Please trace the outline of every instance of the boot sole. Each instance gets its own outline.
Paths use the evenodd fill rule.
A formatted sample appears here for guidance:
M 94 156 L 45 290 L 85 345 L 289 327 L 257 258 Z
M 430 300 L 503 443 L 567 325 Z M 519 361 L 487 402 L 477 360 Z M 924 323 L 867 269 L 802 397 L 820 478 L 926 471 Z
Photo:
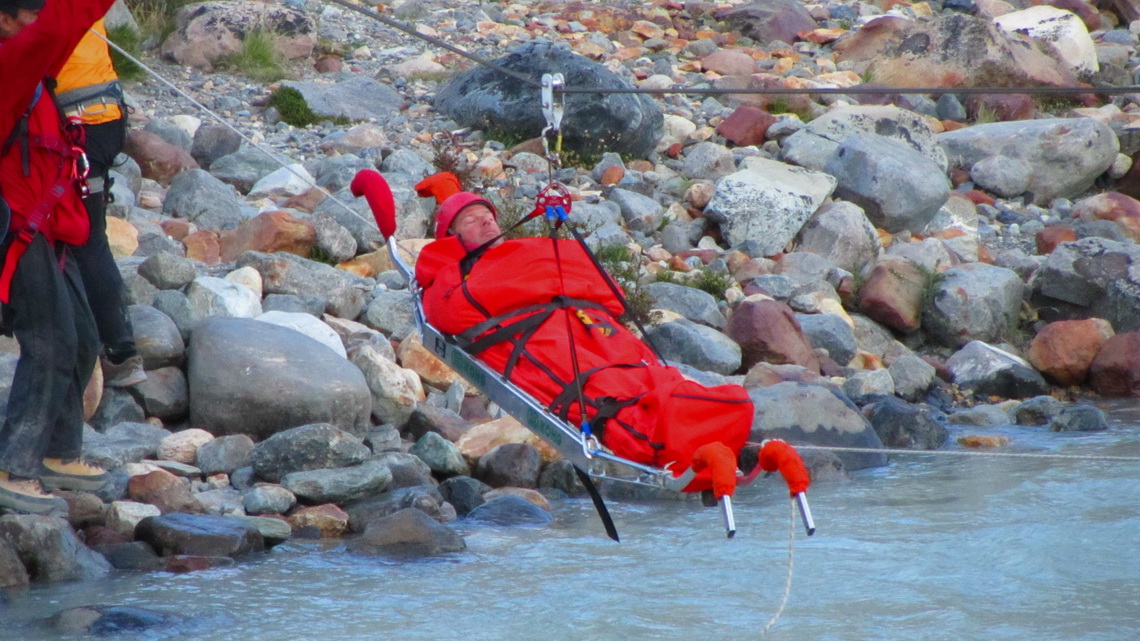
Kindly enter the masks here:
M 66 501 L 57 497 L 49 498 L 38 498 L 15 492 L 0 487 L 0 507 L 4 507 L 18 512 L 41 515 L 60 510 L 65 513 L 69 510 Z
M 110 476 L 106 474 L 95 476 L 81 476 L 58 473 L 46 468 L 42 468 L 38 478 L 42 486 L 48 490 L 97 491 L 104 488 L 110 481 Z

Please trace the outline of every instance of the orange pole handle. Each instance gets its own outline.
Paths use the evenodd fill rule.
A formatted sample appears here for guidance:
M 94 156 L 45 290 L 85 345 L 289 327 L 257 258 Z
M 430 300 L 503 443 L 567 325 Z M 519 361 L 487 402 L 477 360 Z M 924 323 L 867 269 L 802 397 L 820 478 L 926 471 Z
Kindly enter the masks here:
M 764 442 L 759 455 L 759 464 L 766 472 L 774 472 L 779 471 L 786 481 L 791 496 L 795 496 L 800 493 L 805 492 L 810 485 L 810 476 L 800 456 L 792 446 L 781 440 L 773 439 Z

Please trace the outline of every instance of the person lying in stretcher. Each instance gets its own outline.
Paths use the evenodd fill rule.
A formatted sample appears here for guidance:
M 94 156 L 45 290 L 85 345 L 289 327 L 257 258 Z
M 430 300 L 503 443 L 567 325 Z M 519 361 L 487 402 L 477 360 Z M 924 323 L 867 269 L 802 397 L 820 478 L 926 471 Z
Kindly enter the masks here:
M 415 278 L 422 290 L 422 306 L 427 321 L 442 333 L 454 336 L 462 348 L 501 374 L 569 424 L 584 425 L 611 453 L 634 462 L 667 469 L 677 478 L 691 468 L 697 474 L 684 489 L 689 493 L 710 490 L 716 499 L 732 495 L 737 485 L 737 459 L 750 434 L 754 407 L 744 387 L 732 384 L 708 387 L 686 378 L 678 369 L 659 361 L 652 349 L 617 320 L 625 309 L 619 287 L 599 268 L 578 241 L 547 238 L 504 239 L 494 204 L 476 194 L 461 190 L 457 177 L 441 172 L 416 185 L 419 195 L 437 198 L 435 240 L 422 249 L 415 264 Z M 386 181 L 375 171 L 361 171 L 352 184 L 353 195 L 367 196 L 384 237 L 395 234 L 394 204 Z M 760 455 L 762 467 L 767 471 L 795 467 L 799 479 L 794 493 L 807 487 L 807 474 L 793 449 L 780 442 Z M 783 466 L 785 456 L 795 460 L 794 466 Z

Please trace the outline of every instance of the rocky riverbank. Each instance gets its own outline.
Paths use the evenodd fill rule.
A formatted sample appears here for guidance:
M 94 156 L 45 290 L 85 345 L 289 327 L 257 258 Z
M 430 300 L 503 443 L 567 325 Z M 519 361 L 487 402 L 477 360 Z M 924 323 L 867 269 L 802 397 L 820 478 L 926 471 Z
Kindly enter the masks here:
M 1046 13 L 1004 2 L 678 4 L 623 6 L 547 3 L 478 6 L 408 0 L 385 13 L 526 76 L 561 71 L 569 86 L 687 89 L 697 94 L 567 95 L 564 166 L 553 173 L 576 197 L 572 215 L 593 248 L 610 258 L 634 300 L 654 310 L 649 335 L 668 357 L 699 381 L 743 383 L 757 404 L 751 440 L 780 437 L 796 443 L 871 448 L 1018 447 L 990 427 L 1076 431 L 1107 429 L 1104 416 L 1080 397 L 1135 395 L 1139 389 L 1140 209 L 1131 158 L 1140 149 L 1138 96 L 1080 94 L 1067 102 L 1016 95 L 860 93 L 871 82 L 888 87 L 1130 85 L 1137 39 L 1128 22 L 1139 14 L 1125 1 L 1101 11 L 1077 1 Z M 238 130 L 224 127 L 153 79 L 128 85 L 134 125 L 115 183 L 109 232 L 132 303 L 130 311 L 150 380 L 129 390 L 104 388 L 98 371 L 89 390 L 85 457 L 116 472 L 114 485 L 101 493 L 66 493 L 67 517 L 0 516 L 0 584 L 98 578 L 114 568 L 185 571 L 222 564 L 294 536 L 342 537 L 360 554 L 428 555 L 463 550 L 463 539 L 445 524 L 461 517 L 490 525 L 549 522 L 550 499 L 583 493 L 568 464 L 437 360 L 415 337 L 411 296 L 383 250 L 367 205 L 345 189 L 357 170 L 376 167 L 394 187 L 402 244 L 413 257 L 430 227 L 433 202 L 416 196 L 412 185 L 438 169 L 451 169 L 495 199 L 505 217 L 529 210 L 551 169 L 535 136 L 542 125 L 538 91 L 334 4 L 292 0 L 282 3 L 201 3 L 204 16 L 254 11 L 280 32 L 298 91 L 330 121 L 302 128 L 287 125 L 266 101 L 272 88 L 212 69 L 228 40 L 185 24 L 143 61 Z M 816 483 L 889 462 L 885 452 L 808 454 Z M 850 88 L 850 95 L 725 94 L 722 89 Z M 18 352 L 11 340 L 0 343 L 0 399 L 6 399 Z M 948 424 L 976 428 L 950 443 Z M 1065 27 L 1035 39 L 1048 21 Z M 611 496 L 642 497 L 613 485 Z

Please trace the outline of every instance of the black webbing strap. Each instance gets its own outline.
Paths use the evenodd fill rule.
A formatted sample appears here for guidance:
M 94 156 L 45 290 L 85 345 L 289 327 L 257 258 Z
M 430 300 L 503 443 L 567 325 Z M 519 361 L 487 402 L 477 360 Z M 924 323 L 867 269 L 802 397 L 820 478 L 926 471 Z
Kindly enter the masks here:
M 587 491 L 602 522 L 606 532 L 609 537 L 616 542 L 620 542 L 619 536 L 611 516 L 601 496 L 591 478 L 581 469 L 575 465 L 573 467 L 579 479 Z
M 566 225 L 571 234 L 591 261 L 613 294 L 622 304 L 628 316 L 640 332 L 643 340 L 654 353 L 661 364 L 665 364 L 665 359 L 653 343 L 650 337 L 638 316 L 630 306 L 628 301 L 612 278 L 600 263 L 579 232 L 571 225 Z
M 463 349 L 472 353 L 477 353 L 530 327 L 535 317 L 548 318 L 555 310 L 564 308 L 593 309 L 608 313 L 608 309 L 603 305 L 588 300 L 556 296 L 551 301 L 518 308 L 490 318 L 471 327 L 456 336 L 457 341 Z M 528 314 L 531 315 L 507 325 L 499 327 L 504 321 Z M 476 338 L 497 327 L 499 328 L 490 334 Z

